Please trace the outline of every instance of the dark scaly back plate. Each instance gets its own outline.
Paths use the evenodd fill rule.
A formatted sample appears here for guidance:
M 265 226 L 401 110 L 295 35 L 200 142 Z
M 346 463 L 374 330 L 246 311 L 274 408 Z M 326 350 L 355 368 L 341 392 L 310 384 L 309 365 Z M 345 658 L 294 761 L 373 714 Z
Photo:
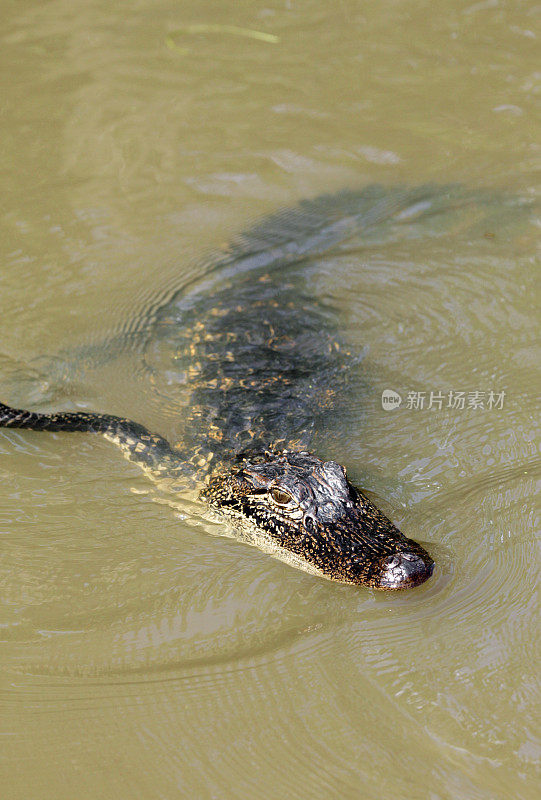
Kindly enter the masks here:
M 299 274 L 260 269 L 228 280 L 210 294 L 203 293 L 171 303 L 156 323 L 155 334 L 147 352 L 165 349 L 171 360 L 172 373 L 184 382 L 189 392 L 188 412 L 180 439 L 193 464 L 200 467 L 208 460 L 230 461 L 240 454 L 271 448 L 309 448 L 313 431 L 324 427 L 328 415 L 345 395 L 354 360 L 339 338 L 332 310 L 310 296 Z

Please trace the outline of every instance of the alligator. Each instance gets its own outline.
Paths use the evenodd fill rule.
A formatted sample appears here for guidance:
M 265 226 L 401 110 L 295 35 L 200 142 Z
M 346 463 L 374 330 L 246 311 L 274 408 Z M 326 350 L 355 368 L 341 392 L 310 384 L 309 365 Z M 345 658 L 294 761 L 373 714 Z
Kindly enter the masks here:
M 393 192 L 378 186 L 356 193 L 350 192 L 303 203 L 293 211 L 278 213 L 242 235 L 213 264 L 195 288 L 175 290 L 129 329 L 139 337 L 137 346 L 147 369 L 163 369 L 163 354 L 174 363 L 174 373 L 189 391 L 190 401 L 179 444 L 174 445 L 135 421 L 107 414 L 75 412 L 39 413 L 0 405 L 0 426 L 46 431 L 96 432 L 119 446 L 127 457 L 156 479 L 171 478 L 171 485 L 194 480 L 202 509 L 210 510 L 226 523 L 237 538 L 306 571 L 339 582 L 386 590 L 414 588 L 432 575 L 435 562 L 422 546 L 404 535 L 348 477 L 342 464 L 316 456 L 312 447 L 313 434 L 338 414 L 340 403 L 347 402 L 349 381 L 358 361 L 341 339 L 329 304 L 313 296 L 313 260 L 334 246 L 342 246 L 355 231 L 375 229 L 438 204 L 433 186 Z

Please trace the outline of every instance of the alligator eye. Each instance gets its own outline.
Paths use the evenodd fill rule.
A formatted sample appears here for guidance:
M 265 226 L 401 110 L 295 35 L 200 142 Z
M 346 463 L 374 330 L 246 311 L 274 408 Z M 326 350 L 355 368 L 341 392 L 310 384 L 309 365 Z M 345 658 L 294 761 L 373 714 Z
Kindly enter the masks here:
M 289 505 L 292 500 L 292 496 L 287 492 L 277 488 L 273 488 L 270 492 L 270 496 L 277 505 L 284 506 Z

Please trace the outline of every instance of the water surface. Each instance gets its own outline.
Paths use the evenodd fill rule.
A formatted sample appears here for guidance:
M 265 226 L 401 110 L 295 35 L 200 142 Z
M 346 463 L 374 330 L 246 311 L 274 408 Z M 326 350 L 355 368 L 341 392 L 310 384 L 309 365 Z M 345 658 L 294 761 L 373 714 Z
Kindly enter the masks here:
M 0 430 L 2 797 L 11 800 L 122 798 L 468 798 L 534 798 L 540 747 L 536 732 L 538 695 L 535 656 L 538 516 L 532 500 L 539 471 L 536 188 L 539 129 L 536 105 L 539 77 L 535 8 L 532 3 L 410 2 L 271 3 L 137 2 L 127 9 L 100 2 L 53 2 L 4 5 L 2 140 L 3 177 L 0 399 L 33 407 L 99 410 L 130 416 L 174 440 L 180 433 L 183 396 L 167 371 L 168 354 L 155 347 L 144 352 L 123 347 L 121 334 L 171 290 L 198 283 L 231 240 L 261 217 L 318 195 L 379 184 L 390 187 L 442 186 L 441 199 L 337 243 L 313 263 L 312 290 L 339 318 L 342 335 L 363 358 L 359 393 L 320 440 L 327 454 L 345 464 L 352 479 L 377 495 L 384 509 L 407 534 L 426 543 L 439 564 L 433 580 L 413 591 L 391 596 L 325 582 L 215 533 L 154 487 L 107 442 L 84 436 Z M 381 408 L 382 390 L 398 391 L 404 402 L 392 413 Z M 465 407 L 448 407 L 450 392 L 465 392 Z M 503 396 L 502 407 L 488 408 L 490 391 Z M 474 392 L 483 392 L 484 409 L 469 404 Z

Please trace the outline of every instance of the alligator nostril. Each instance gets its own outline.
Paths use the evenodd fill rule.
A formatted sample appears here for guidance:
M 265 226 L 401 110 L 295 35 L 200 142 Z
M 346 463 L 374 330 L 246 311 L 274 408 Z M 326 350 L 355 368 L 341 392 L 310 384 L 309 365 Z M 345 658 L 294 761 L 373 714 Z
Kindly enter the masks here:
M 393 554 L 382 559 L 379 565 L 378 585 L 380 588 L 395 589 L 409 588 L 421 584 L 431 576 L 434 564 L 430 556 L 409 552 Z

